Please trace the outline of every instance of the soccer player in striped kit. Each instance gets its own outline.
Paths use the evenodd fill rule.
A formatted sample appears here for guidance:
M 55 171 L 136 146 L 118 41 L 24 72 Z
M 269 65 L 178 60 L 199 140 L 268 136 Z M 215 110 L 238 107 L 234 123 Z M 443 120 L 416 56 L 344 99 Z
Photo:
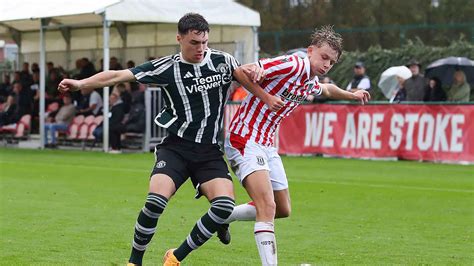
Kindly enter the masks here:
M 322 84 L 318 83 L 318 76 L 326 75 L 342 55 L 342 38 L 329 26 L 324 26 L 313 33 L 311 43 L 307 49 L 307 57 L 303 58 L 293 55 L 261 60 L 257 62 L 258 66 L 264 69 L 265 77 L 260 84 L 263 89 L 271 95 L 281 97 L 285 104 L 282 108 L 275 112 L 271 110 L 257 97 L 250 94 L 241 104 L 231 123 L 225 142 L 225 153 L 233 170 L 254 202 L 236 206 L 232 214 L 218 231 L 218 235 L 223 243 L 228 243 L 230 239 L 227 223 L 237 220 L 255 220 L 254 233 L 262 265 L 277 265 L 277 256 L 276 241 L 274 231 L 274 217 L 289 217 L 291 208 L 287 177 L 281 160 L 273 143 L 274 134 L 279 123 L 286 117 L 310 94 L 323 95 L 328 98 L 340 100 L 354 100 L 359 101 L 363 104 L 369 100 L 370 94 L 366 91 L 360 90 L 353 93 L 343 90 L 332 84 Z
M 198 221 L 188 236 L 178 248 L 167 250 L 164 259 L 164 265 L 169 266 L 178 265 L 192 251 L 203 245 L 234 210 L 234 192 L 230 174 L 217 142 L 218 134 L 222 126 L 224 107 L 231 81 L 235 79 L 263 100 L 270 109 L 276 111 L 284 105 L 282 100 L 265 92 L 248 77 L 249 73 L 263 73 L 252 64 L 238 68 L 238 63 L 235 58 L 226 53 L 208 48 L 209 24 L 200 14 L 188 13 L 181 18 L 178 24 L 177 40 L 181 49 L 180 53 L 147 62 L 134 68 L 116 71 L 105 71 L 83 80 L 64 79 L 57 88 L 61 91 L 75 91 L 81 89 L 92 90 L 96 88 L 110 86 L 120 82 L 137 81 L 147 84 L 155 84 L 162 87 L 166 107 L 155 119 L 155 123 L 167 129 L 169 135 L 155 148 L 156 161 L 150 176 L 149 191 L 145 203 L 138 216 L 136 224 L 129 265 L 141 265 L 144 253 L 156 230 L 158 220 L 166 207 L 169 200 L 189 176 L 199 195 L 205 195 L 212 206 Z

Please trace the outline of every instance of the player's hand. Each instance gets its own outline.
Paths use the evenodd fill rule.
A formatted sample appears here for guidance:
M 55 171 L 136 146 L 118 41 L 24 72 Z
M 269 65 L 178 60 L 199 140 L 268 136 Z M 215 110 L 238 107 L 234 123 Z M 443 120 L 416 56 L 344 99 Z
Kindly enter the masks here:
M 276 112 L 282 108 L 285 104 L 279 97 L 273 95 L 269 95 L 268 99 L 265 102 L 270 110 L 274 112 Z
M 357 91 L 353 93 L 355 97 L 355 100 L 359 101 L 362 105 L 366 104 L 370 99 L 371 98 L 370 93 L 364 90 L 357 90 Z
M 245 74 L 255 83 L 259 83 L 263 81 L 266 75 L 264 69 L 254 64 L 248 64 L 250 65 L 246 65 L 242 68 Z
M 58 86 L 57 90 L 58 89 L 61 93 L 68 92 L 68 91 L 71 92 L 76 91 L 80 89 L 80 83 L 78 80 L 68 79 L 63 79 Z

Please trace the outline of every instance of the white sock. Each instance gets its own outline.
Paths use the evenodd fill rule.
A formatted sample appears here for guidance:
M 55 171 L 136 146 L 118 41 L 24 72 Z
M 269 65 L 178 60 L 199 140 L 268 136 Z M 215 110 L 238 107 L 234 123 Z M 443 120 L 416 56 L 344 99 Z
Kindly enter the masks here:
M 254 205 L 249 203 L 247 203 L 236 206 L 231 214 L 228 218 L 224 223 L 228 224 L 235 221 L 255 221 L 256 219 L 256 209 Z
M 271 222 L 256 222 L 254 229 L 255 238 L 257 246 L 261 260 L 263 266 L 277 265 L 277 249 L 275 236 L 274 231 L 274 224 Z

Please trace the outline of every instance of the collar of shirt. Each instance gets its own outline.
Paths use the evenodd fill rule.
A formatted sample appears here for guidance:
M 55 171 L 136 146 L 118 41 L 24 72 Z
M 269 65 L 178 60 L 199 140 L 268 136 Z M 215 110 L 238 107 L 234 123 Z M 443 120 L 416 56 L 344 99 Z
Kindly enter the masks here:
M 209 48 L 204 51 L 204 55 L 203 60 L 199 63 L 194 63 L 186 61 L 182 55 L 181 51 L 179 54 L 181 61 L 181 62 L 192 65 L 202 66 L 206 65 L 210 57 L 211 52 L 210 52 Z
M 303 58 L 303 61 L 304 65 L 307 75 L 308 78 L 307 79 L 305 82 L 307 84 L 311 83 L 315 83 L 319 82 L 319 79 L 317 75 L 312 79 L 310 79 L 310 75 L 311 67 L 310 62 L 308 57 L 307 56 Z

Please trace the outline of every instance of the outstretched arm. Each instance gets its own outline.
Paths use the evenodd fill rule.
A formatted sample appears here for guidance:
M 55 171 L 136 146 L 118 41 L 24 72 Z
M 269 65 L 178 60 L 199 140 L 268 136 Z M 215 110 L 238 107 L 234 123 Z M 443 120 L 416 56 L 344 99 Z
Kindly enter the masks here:
M 323 89 L 322 94 L 328 98 L 338 100 L 354 100 L 359 101 L 362 105 L 366 103 L 370 100 L 370 95 L 367 91 L 363 90 L 358 90 L 354 92 L 351 92 L 340 89 L 340 88 L 333 84 L 319 84 L 322 88 Z
M 259 82 L 264 79 L 264 74 L 262 69 L 257 67 L 255 64 L 248 64 L 239 67 L 235 70 L 233 74 L 237 81 L 247 89 L 251 93 L 257 97 L 261 100 L 268 106 L 270 110 L 276 112 L 284 106 L 284 102 L 277 96 L 271 95 L 264 90 L 257 82 Z
M 90 91 L 94 90 L 96 88 L 106 87 L 111 86 L 117 83 L 124 82 L 135 81 L 135 77 L 131 71 L 127 69 L 123 70 L 116 70 L 118 71 L 111 70 L 98 73 L 88 78 L 80 80 L 66 79 L 62 80 L 57 88 L 61 92 L 71 91 L 69 92 L 76 91 L 82 89 L 86 89 Z

